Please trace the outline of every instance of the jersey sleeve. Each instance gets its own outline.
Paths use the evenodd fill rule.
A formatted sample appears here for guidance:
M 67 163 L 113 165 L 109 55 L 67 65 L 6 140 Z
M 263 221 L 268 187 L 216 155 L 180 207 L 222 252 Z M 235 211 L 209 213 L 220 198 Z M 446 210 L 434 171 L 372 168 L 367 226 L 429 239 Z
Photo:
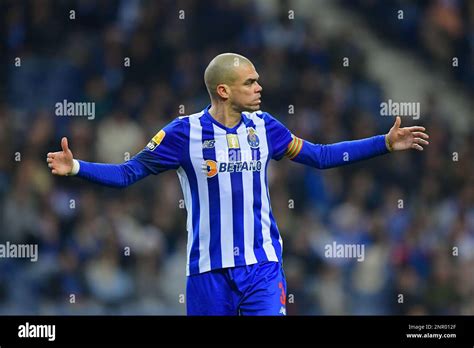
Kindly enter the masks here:
M 177 118 L 162 129 L 152 138 L 143 150 L 133 157 L 135 159 L 145 166 L 151 173 L 155 175 L 170 169 L 178 169 L 181 165 L 181 157 L 182 151 L 185 141 L 184 126 L 182 120 Z
M 280 160 L 285 154 L 287 150 L 288 146 L 293 140 L 291 132 L 279 121 L 269 114 L 265 112 L 265 119 L 267 134 L 268 132 L 267 138 L 270 144 L 272 152 L 272 158 L 276 160 Z
M 368 138 L 324 145 L 320 144 L 314 144 L 296 137 L 294 139 L 290 145 L 286 154 L 287 157 L 296 162 L 312 166 L 321 169 L 325 169 L 345 165 L 389 153 L 385 140 L 386 135 L 378 135 Z

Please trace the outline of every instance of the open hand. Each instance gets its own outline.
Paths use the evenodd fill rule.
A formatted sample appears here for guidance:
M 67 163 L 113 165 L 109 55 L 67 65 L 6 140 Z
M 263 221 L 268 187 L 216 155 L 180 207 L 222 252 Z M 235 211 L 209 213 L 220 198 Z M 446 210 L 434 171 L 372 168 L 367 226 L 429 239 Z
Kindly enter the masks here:
M 415 149 L 423 152 L 423 145 L 427 145 L 430 143 L 426 140 L 430 136 L 424 132 L 425 128 L 421 126 L 414 126 L 410 127 L 400 128 L 401 120 L 400 116 L 397 116 L 394 124 L 387 135 L 387 140 L 391 151 L 395 151 L 411 149 Z

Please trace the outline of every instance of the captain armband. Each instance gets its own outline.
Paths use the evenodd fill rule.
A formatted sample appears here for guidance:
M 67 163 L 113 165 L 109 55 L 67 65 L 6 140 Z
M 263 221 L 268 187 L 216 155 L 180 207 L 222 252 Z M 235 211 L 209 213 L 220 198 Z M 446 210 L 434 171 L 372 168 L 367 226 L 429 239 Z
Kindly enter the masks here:
M 295 158 L 300 152 L 302 148 L 303 144 L 303 140 L 293 135 L 293 139 L 289 144 L 287 150 L 284 155 L 290 159 L 291 159 Z

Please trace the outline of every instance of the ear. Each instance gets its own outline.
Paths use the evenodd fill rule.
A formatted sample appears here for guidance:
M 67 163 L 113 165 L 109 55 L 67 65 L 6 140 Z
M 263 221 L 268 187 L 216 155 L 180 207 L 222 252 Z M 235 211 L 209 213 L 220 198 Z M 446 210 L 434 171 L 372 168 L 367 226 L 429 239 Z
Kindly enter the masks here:
M 217 93 L 220 97 L 224 99 L 228 99 L 230 96 L 230 89 L 228 85 L 224 84 L 220 84 L 216 87 Z

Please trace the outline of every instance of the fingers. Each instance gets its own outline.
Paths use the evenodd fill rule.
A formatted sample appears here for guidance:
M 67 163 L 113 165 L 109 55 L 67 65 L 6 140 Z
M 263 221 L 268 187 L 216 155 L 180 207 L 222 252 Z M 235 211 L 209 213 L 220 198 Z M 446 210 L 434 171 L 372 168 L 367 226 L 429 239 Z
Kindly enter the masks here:
M 419 151 L 423 151 L 423 147 L 416 143 L 413 143 L 412 146 L 412 148 L 417 150 Z
M 53 158 L 49 156 L 49 153 L 48 156 L 46 160 L 48 164 L 49 169 L 50 168 L 53 168 L 53 160 L 54 160 Z
M 409 130 L 411 132 L 419 131 L 424 132 L 425 130 L 425 128 L 421 126 L 411 126 L 413 127 L 409 127 L 403 128 Z
M 428 145 L 429 143 L 429 142 L 423 139 L 419 138 L 414 138 L 414 143 L 422 145 Z
M 69 150 L 68 145 L 68 141 L 66 137 L 63 137 L 61 141 L 62 150 L 65 152 L 67 152 Z
M 52 168 L 54 168 L 54 163 L 53 165 L 54 159 L 54 155 L 56 154 L 52 153 L 48 153 L 47 159 L 46 159 L 48 167 L 51 169 L 53 169 L 52 173 L 55 174 L 56 174 L 56 171 Z
M 415 137 L 427 139 L 429 139 L 429 135 L 425 133 L 421 132 L 412 132 L 412 135 Z
M 56 159 L 57 157 L 58 156 L 62 154 L 62 151 L 58 152 L 53 152 L 47 153 L 47 158 Z

